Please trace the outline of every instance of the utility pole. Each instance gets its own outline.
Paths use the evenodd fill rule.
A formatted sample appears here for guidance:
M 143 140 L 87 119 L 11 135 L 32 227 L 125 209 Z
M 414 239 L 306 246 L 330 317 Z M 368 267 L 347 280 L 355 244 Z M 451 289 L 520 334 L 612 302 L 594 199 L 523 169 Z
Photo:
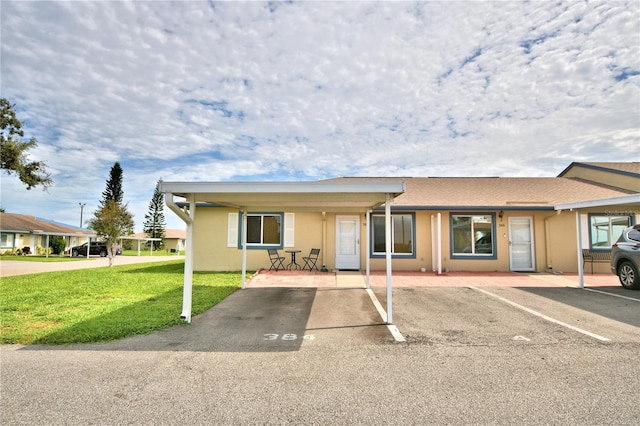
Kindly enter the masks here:
M 80 209 L 81 210 L 80 215 L 80 228 L 84 227 L 83 226 L 83 210 L 86 203 L 79 203 Z

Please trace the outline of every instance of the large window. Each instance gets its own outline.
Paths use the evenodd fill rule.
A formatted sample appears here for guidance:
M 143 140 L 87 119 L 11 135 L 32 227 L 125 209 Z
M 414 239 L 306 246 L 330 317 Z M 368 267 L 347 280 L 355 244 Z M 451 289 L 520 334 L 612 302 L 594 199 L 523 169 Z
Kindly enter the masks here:
M 494 227 L 494 214 L 451 214 L 451 235 L 452 257 L 466 257 L 471 256 L 495 258 Z
M 611 249 L 612 244 L 616 242 L 623 230 L 631 225 L 631 217 L 627 215 L 607 215 L 589 214 L 589 221 L 590 248 L 597 249 Z
M 393 255 L 410 257 L 415 256 L 414 249 L 415 232 L 414 227 L 414 213 L 396 213 L 391 215 L 391 227 L 392 247 L 391 251 Z M 386 255 L 385 232 L 385 215 L 372 215 L 373 248 L 373 256 Z
M 0 247 L 3 248 L 12 248 L 13 244 L 14 234 L 2 233 L 0 237 Z
M 282 244 L 282 214 L 249 214 L 247 217 L 247 245 L 269 245 L 278 246 Z

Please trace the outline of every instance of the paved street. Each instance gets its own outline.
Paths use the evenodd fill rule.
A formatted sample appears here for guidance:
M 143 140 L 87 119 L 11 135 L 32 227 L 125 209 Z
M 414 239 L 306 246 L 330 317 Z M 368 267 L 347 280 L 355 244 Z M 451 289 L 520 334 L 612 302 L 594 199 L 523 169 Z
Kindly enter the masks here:
M 59 262 L 37 262 L 10 260 L 0 260 L 0 277 L 37 273 L 59 271 L 78 269 L 92 268 L 109 266 L 108 258 L 104 258 L 93 256 L 88 259 Z M 113 266 L 138 263 L 155 262 L 170 260 L 183 260 L 184 256 L 173 255 L 169 256 L 116 256 Z
M 640 386 L 640 293 L 605 287 L 581 290 L 564 286 L 519 286 L 516 280 L 511 286 L 405 287 L 394 289 L 394 321 L 407 342 L 397 343 L 381 319 L 365 289 L 357 288 L 251 288 L 239 291 L 189 323 L 147 336 L 139 336 L 108 344 L 61 347 L 2 346 L 2 424 L 390 424 L 594 424 L 639 425 L 640 407 L 636 400 Z M 384 307 L 385 288 L 373 287 L 375 294 Z

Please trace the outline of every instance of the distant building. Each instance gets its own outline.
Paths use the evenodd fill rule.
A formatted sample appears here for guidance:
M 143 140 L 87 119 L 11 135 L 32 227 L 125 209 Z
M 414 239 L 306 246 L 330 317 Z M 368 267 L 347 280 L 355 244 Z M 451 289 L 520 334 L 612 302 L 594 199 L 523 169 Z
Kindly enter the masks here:
M 97 235 L 90 230 L 60 223 L 51 220 L 28 215 L 5 213 L 0 212 L 0 252 L 14 251 L 28 247 L 31 254 L 35 254 L 38 247 L 45 248 L 49 246 L 50 237 L 59 236 L 64 237 L 66 246 L 64 251 L 68 251 L 70 247 L 80 245 L 86 242 L 91 238 L 95 238 Z

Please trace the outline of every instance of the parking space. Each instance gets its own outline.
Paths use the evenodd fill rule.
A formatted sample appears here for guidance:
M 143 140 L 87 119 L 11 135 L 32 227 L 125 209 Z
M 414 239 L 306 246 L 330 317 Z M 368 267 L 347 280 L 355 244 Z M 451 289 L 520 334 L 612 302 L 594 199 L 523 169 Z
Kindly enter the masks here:
M 640 293 L 627 291 L 626 297 L 616 297 L 617 292 L 583 290 L 571 287 L 515 287 L 511 286 L 489 287 L 468 287 L 430 288 L 405 287 L 394 290 L 394 322 L 409 343 L 418 343 L 456 345 L 493 345 L 552 344 L 590 342 L 640 343 Z M 385 299 L 384 290 L 378 287 L 374 291 L 383 304 Z
M 210 310 L 194 318 L 192 324 L 185 324 L 150 335 L 133 337 L 103 346 L 105 350 L 196 351 L 201 352 L 283 352 L 300 351 L 301 347 L 328 346 L 349 346 L 394 341 L 366 291 L 362 289 L 280 287 L 276 288 L 252 288 L 236 292 Z

